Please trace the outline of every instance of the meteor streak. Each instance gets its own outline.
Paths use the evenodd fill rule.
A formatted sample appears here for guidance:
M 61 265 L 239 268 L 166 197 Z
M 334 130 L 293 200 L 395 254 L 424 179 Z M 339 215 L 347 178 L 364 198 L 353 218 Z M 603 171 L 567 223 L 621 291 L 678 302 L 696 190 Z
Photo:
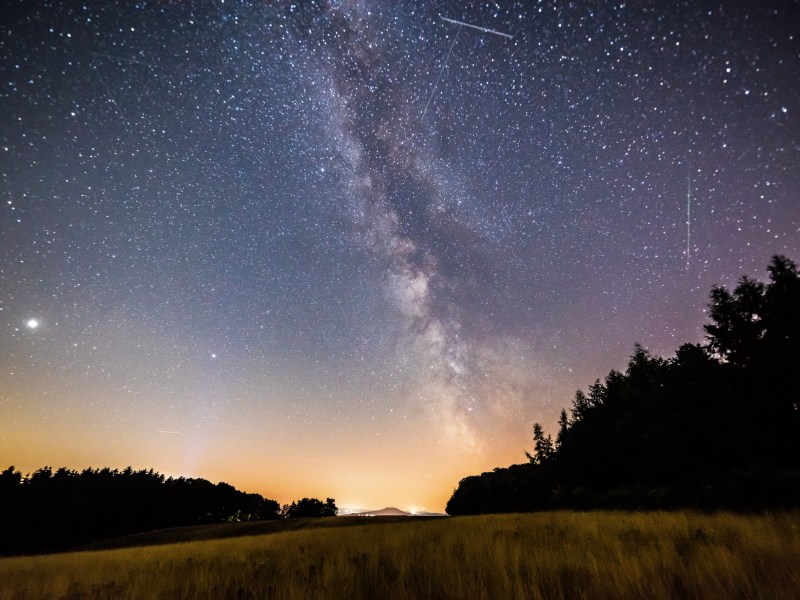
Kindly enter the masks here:
M 457 40 L 461 29 L 460 25 L 455 36 L 440 70 L 436 81 L 427 102 L 422 114 L 422 119 L 424 119 L 430 104 L 439 82 L 445 69 L 450 56 Z
M 440 19 L 455 24 L 472 28 L 481 31 L 501 36 L 510 39 L 514 36 L 505 33 L 494 30 L 463 22 L 445 17 L 440 15 Z
M 501 36 L 510 39 L 514 36 L 494 30 L 452 19 L 439 15 L 442 20 L 459 26 L 454 38 L 439 72 L 437 79 L 429 96 L 422 114 L 422 120 L 427 113 L 430 104 L 443 73 L 445 69 L 462 27 L 466 27 L 478 30 L 484 32 Z
M 690 267 L 690 237 L 691 215 L 691 195 L 692 191 L 691 182 L 691 169 L 689 169 L 687 180 L 688 189 L 687 190 L 687 218 L 686 222 L 687 230 L 686 240 L 687 244 L 686 249 L 686 261 L 687 259 L 686 267 L 688 271 Z

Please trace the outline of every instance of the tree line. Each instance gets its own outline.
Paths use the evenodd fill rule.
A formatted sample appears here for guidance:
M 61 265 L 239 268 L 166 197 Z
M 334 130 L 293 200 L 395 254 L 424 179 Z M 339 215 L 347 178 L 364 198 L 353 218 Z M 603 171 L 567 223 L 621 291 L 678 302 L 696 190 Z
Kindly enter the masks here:
M 46 466 L 25 477 L 12 466 L 0 473 L 0 554 L 19 554 L 61 550 L 76 547 L 96 540 L 162 528 L 230 521 L 246 521 L 336 515 L 335 501 L 329 498 L 326 502 L 305 498 L 282 509 L 277 501 L 256 494 L 243 492 L 224 482 L 214 484 L 201 478 L 167 477 L 152 470 L 87 469 L 80 472 L 61 468 L 55 471 Z
M 562 409 L 555 439 L 537 422 L 533 427 L 533 453 L 526 452 L 528 462 L 462 479 L 446 506 L 450 515 L 498 512 L 519 512 L 558 508 L 668 508 L 687 507 L 750 510 L 800 506 L 800 279 L 795 263 L 783 256 L 774 256 L 769 266 L 768 284 L 744 276 L 732 292 L 718 285 L 711 290 L 705 344 L 683 344 L 669 360 L 653 356 L 637 343 L 624 373 L 615 370 L 576 394 L 569 411 Z
M 338 512 L 334 499 L 328 497 L 324 503 L 316 498 L 303 498 L 300 500 L 294 501 L 289 505 L 284 505 L 281 510 L 281 516 L 284 518 L 319 518 L 324 517 L 337 516 Z

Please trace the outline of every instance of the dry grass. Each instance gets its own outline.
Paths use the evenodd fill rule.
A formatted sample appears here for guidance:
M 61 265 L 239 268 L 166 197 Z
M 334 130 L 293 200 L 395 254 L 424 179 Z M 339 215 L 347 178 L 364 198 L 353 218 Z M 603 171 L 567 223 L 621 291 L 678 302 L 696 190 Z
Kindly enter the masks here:
M 800 598 L 800 513 L 786 513 L 763 516 L 685 513 L 579 513 L 557 512 L 526 515 L 501 515 L 290 531 L 261 536 L 112 550 L 0 559 L 0 599 L 89 598 L 299 598 L 432 598 L 625 599 L 629 598 L 776 599 Z

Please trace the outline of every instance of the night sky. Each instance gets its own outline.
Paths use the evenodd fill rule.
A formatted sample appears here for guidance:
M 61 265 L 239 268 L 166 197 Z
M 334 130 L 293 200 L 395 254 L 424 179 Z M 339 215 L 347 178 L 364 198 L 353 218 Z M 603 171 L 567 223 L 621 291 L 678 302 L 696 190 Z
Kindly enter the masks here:
M 800 2 L 410 2 L 165 2 L 5 2 L 0 17 L 0 468 L 131 466 L 225 482 L 285 502 L 305 496 L 334 497 L 339 506 L 441 510 L 460 477 L 525 460 L 534 419 L 553 432 L 559 409 L 570 404 L 575 391 L 625 364 L 637 340 L 657 355 L 670 356 L 682 342 L 701 342 L 709 289 L 747 274 L 763 279 L 773 253 L 800 260 Z M 448 22 L 440 16 L 492 29 L 512 38 Z

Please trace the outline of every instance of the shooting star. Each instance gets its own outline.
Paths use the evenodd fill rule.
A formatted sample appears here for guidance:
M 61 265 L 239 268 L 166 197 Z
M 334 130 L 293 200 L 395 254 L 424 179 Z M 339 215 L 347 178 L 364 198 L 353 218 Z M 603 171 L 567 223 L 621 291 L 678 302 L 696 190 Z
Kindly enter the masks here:
M 505 208 L 506 207 L 501 206 L 501 214 L 506 227 L 511 234 L 514 235 L 514 232 L 510 224 L 510 222 L 506 213 Z
M 175 435 L 180 435 L 181 433 L 180 431 L 160 430 L 158 430 L 158 433 L 164 434 Z
M 690 236 L 691 214 L 691 197 L 692 191 L 691 182 L 691 167 L 689 167 L 689 171 L 687 177 L 687 217 L 686 224 L 687 228 L 686 249 L 686 267 L 688 272 L 690 266 Z
M 499 31 L 486 28 L 464 22 L 448 18 L 440 15 L 440 19 L 460 26 L 464 26 L 475 29 L 480 31 L 497 35 L 510 39 L 514 38 L 513 36 Z
M 422 120 L 424 118 L 443 74 L 462 27 L 467 27 L 487 33 L 498 35 L 510 39 L 514 36 L 494 30 L 447 18 L 440 15 L 440 19 L 459 26 L 438 75 L 437 79 L 429 96 L 422 114 Z
M 455 36 L 444 61 L 441 68 L 436 81 L 430 94 L 424 110 L 422 114 L 422 119 L 424 119 L 436 89 L 441 78 L 453 49 L 458 38 L 458 36 L 461 30 L 461 26 L 459 26 Z

